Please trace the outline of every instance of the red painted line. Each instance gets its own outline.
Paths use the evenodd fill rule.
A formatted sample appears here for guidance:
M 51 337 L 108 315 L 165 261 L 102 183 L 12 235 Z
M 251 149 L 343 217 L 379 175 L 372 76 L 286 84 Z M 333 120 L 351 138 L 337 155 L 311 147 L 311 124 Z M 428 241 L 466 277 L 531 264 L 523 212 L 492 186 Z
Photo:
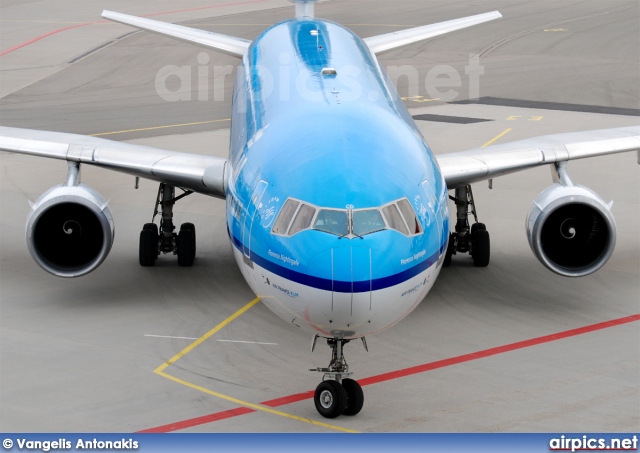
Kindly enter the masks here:
M 0 57 L 21 48 L 43 39 L 49 36 L 71 29 L 82 27 L 90 24 L 93 22 L 86 22 L 88 23 L 83 23 L 70 26 L 52 31 L 39 36 L 10 48 L 0 52 Z
M 164 433 L 171 432 L 195 426 L 213 422 L 225 419 L 239 416 L 254 412 L 256 412 L 256 410 L 244 407 L 239 407 L 234 409 L 220 412 L 195 418 L 164 425 L 139 431 L 136 433 Z
M 48 37 L 64 31 L 81 27 L 97 24 L 109 23 L 112 21 L 104 20 L 100 21 L 81 23 L 51 31 L 31 39 L 22 43 L 0 52 L 0 57 L 36 42 Z M 223 4 L 219 5 L 200 7 L 186 9 L 158 12 L 143 15 L 139 17 L 150 17 L 169 14 L 218 8 L 238 5 L 262 2 L 267 0 L 247 0 L 247 1 Z
M 290 404 L 308 399 L 310 399 L 314 397 L 315 390 L 311 390 L 309 391 L 292 395 L 271 400 L 260 403 L 262 405 L 270 407 L 277 407 Z
M 569 330 L 497 347 L 438 361 L 386 373 L 358 380 L 361 386 L 366 386 L 455 365 L 538 345 L 573 337 L 633 322 L 640 321 L 640 313 L 629 316 Z M 255 412 L 253 409 L 241 407 L 236 409 L 212 414 L 140 431 L 140 433 L 161 433 L 174 431 Z M 304 392 L 258 403 L 270 407 L 278 407 L 313 398 L 314 390 Z
M 358 381 L 362 386 L 374 384 L 433 370 L 488 357 L 534 346 L 580 335 L 640 320 L 640 314 L 634 315 L 566 331 L 527 340 L 497 347 L 455 357 L 399 370 L 370 377 Z

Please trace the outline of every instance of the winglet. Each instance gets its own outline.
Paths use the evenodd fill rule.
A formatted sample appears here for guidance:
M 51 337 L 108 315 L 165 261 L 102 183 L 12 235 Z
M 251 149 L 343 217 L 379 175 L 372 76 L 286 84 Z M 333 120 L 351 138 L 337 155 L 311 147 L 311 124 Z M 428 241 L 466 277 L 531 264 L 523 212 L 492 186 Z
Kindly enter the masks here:
M 105 10 L 102 14 L 102 17 L 112 21 L 135 27 L 186 42 L 198 45 L 203 47 L 215 49 L 229 55 L 242 58 L 252 41 L 250 41 L 240 38 L 164 22 L 119 13 Z
M 481 14 L 419 27 L 399 31 L 371 37 L 363 39 L 373 53 L 377 54 L 416 42 L 475 25 L 500 18 L 503 16 L 497 11 Z

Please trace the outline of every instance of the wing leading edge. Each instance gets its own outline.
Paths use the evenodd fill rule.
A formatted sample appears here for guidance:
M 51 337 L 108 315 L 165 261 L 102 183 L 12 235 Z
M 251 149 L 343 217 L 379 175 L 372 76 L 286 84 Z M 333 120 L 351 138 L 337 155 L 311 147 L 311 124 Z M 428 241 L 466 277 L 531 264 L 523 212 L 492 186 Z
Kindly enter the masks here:
M 536 137 L 498 145 L 439 155 L 436 156 L 449 190 L 461 186 L 538 166 L 552 164 L 565 161 L 624 152 L 640 151 L 640 126 L 627 127 L 558 134 Z
M 252 41 L 231 36 L 183 26 L 149 19 L 124 14 L 105 10 L 101 16 L 112 21 L 132 26 L 161 35 L 165 36 L 204 47 L 215 49 L 229 55 L 242 58 Z
M 375 55 L 403 46 L 427 39 L 447 33 L 500 18 L 503 16 L 497 11 L 496 11 L 433 24 L 365 38 L 364 41 Z
M 215 157 L 172 151 L 81 135 L 5 127 L 0 127 L 0 150 L 35 156 L 45 157 L 92 165 L 172 185 L 219 198 L 225 198 L 227 160 Z
M 129 15 L 105 10 L 102 14 L 103 18 L 151 32 L 208 48 L 212 48 L 232 56 L 242 58 L 252 41 L 231 36 L 183 26 Z M 438 23 L 365 38 L 365 42 L 373 53 L 377 54 L 403 46 L 447 33 L 503 17 L 498 11 L 491 12 Z

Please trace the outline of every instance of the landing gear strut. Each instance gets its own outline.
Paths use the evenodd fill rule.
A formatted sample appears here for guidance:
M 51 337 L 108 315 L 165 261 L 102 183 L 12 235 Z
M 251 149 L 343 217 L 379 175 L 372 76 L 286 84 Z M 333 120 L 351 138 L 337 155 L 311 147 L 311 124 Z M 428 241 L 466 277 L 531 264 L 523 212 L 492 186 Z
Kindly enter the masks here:
M 321 415 L 327 418 L 334 418 L 340 415 L 356 415 L 361 411 L 364 401 L 364 395 L 361 386 L 354 380 L 349 377 L 354 373 L 348 371 L 349 368 L 343 353 L 343 346 L 351 340 L 331 338 L 327 339 L 327 343 L 332 349 L 332 358 L 328 368 L 318 368 L 309 370 L 324 373 L 323 380 L 317 387 L 314 396 L 314 401 L 316 408 Z M 366 344 L 363 338 L 363 344 Z
M 161 214 L 159 227 L 154 222 L 145 224 L 140 234 L 139 253 L 139 261 L 141 266 L 153 266 L 160 253 L 166 254 L 171 253 L 178 256 L 178 265 L 183 266 L 193 266 L 196 250 L 196 237 L 195 226 L 191 223 L 182 223 L 178 234 L 174 233 L 175 228 L 173 221 L 173 205 L 179 200 L 194 192 L 188 190 L 176 197 L 175 192 L 175 187 L 167 184 L 160 184 L 153 217 L 154 221 L 157 214 Z
M 454 197 L 449 198 L 455 202 L 456 206 L 457 220 L 454 232 L 450 234 L 449 243 L 443 265 L 450 266 L 452 255 L 459 253 L 469 253 L 473 259 L 474 266 L 479 267 L 485 267 L 489 264 L 490 256 L 490 241 L 489 234 L 484 224 L 478 222 L 471 186 L 469 185 L 456 188 Z M 473 215 L 475 222 L 470 229 L 468 218 L 470 212 Z

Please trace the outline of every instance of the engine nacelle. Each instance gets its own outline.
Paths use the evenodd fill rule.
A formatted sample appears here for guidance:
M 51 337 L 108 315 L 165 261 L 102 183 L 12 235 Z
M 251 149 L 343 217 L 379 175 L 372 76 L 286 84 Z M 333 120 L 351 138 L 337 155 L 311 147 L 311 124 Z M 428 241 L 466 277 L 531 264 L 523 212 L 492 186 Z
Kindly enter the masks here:
M 63 185 L 53 187 L 42 195 L 32 206 L 32 210 L 27 219 L 26 236 L 29 252 L 38 265 L 51 274 L 62 277 L 78 277 L 93 271 L 102 263 L 109 253 L 114 239 L 114 227 L 112 215 L 107 203 L 97 191 L 83 184 L 73 186 Z
M 609 206 L 595 193 L 586 187 L 578 186 L 566 186 L 556 183 L 545 190 L 535 199 L 526 223 L 527 236 L 531 247 L 537 258 L 548 268 L 554 272 L 563 276 L 576 277 L 588 275 L 598 270 L 608 261 L 614 250 L 616 241 L 616 225 Z

